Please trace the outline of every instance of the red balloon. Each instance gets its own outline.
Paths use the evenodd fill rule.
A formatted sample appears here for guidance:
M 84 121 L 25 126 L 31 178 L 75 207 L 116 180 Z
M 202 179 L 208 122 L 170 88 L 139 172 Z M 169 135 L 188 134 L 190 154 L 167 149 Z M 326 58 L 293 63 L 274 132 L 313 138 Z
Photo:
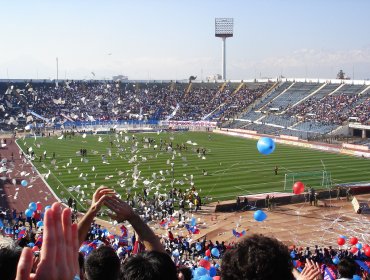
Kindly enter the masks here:
M 41 211 L 42 209 L 42 205 L 39 201 L 37 204 L 37 209 L 35 210 Z
M 221 280 L 221 276 L 215 276 L 214 275 L 213 280 Z
M 350 251 L 353 255 L 354 254 L 358 251 L 358 248 L 356 247 L 352 247 Z
M 33 246 L 32 251 L 32 252 L 36 252 L 40 251 L 39 247 L 37 246 Z
M 199 266 L 203 267 L 208 270 L 210 269 L 211 265 L 209 261 L 202 259 L 201 259 L 198 264 L 199 264 Z
M 345 243 L 345 239 L 343 238 L 339 238 L 337 239 L 337 243 L 339 246 L 343 246 Z
M 369 246 L 365 248 L 364 251 L 365 255 L 368 257 L 370 257 L 370 247 Z
M 208 249 L 205 251 L 205 255 L 209 257 L 211 256 L 211 252 L 210 249 Z
M 352 245 L 356 245 L 358 243 L 358 239 L 355 237 L 351 237 L 349 241 L 350 244 Z
M 297 181 L 293 186 L 293 193 L 298 195 L 299 194 L 300 194 L 305 191 L 304 190 L 305 187 L 303 183 L 299 181 Z

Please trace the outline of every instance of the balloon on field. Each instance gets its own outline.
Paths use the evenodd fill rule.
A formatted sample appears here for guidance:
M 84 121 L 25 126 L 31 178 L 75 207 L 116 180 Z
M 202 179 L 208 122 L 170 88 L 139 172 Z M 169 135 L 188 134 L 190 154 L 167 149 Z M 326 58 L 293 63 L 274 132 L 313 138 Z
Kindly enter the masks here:
M 198 263 L 199 266 L 205 268 L 207 270 L 209 270 L 211 266 L 210 262 L 203 259 L 201 259 Z
M 345 239 L 340 237 L 340 238 L 337 239 L 337 243 L 339 246 L 343 246 L 345 243 Z
M 259 139 L 257 143 L 257 147 L 258 151 L 262 154 L 267 155 L 271 153 L 275 150 L 275 143 L 273 139 L 267 137 L 263 137 Z
M 202 246 L 198 243 L 196 245 L 196 249 L 197 251 L 201 251 L 202 250 Z
M 361 243 L 357 243 L 356 245 L 357 249 L 360 249 L 358 250 L 362 249 L 362 244 Z
M 216 248 L 212 248 L 211 253 L 213 256 L 218 257 L 220 256 L 219 250 Z
M 368 257 L 370 257 L 370 247 L 366 247 L 364 250 L 365 255 Z
M 254 219 L 259 222 L 260 222 L 264 221 L 267 217 L 266 212 L 265 214 L 262 210 L 258 210 L 254 212 Z
M 37 246 L 33 246 L 32 248 L 32 252 L 36 252 L 40 251 L 39 247 Z
M 217 272 L 217 270 L 215 266 L 212 266 L 209 271 L 210 277 L 212 277 L 216 276 Z
M 180 253 L 179 253 L 178 249 L 177 249 L 173 251 L 172 254 L 174 257 L 179 257 Z
M 208 275 L 204 275 L 199 278 L 197 279 L 202 280 L 213 280 L 213 278 Z
M 359 250 L 355 247 L 352 247 L 350 250 L 351 253 L 354 254 Z
M 42 227 L 44 225 L 42 221 L 38 221 L 37 223 L 37 227 Z
M 33 212 L 37 210 L 37 204 L 34 202 L 32 202 L 30 203 L 28 208 Z
M 21 183 L 22 186 L 25 187 L 29 184 L 28 183 L 26 180 L 22 180 Z
M 338 257 L 337 256 L 332 259 L 332 260 L 335 265 L 339 264 L 340 261 Z
M 349 241 L 350 244 L 352 245 L 356 245 L 358 243 L 358 239 L 355 237 L 351 237 Z
M 293 185 L 293 193 L 297 195 L 303 193 L 305 188 L 304 184 L 302 182 L 298 181 Z
M 206 269 L 203 267 L 199 267 L 195 269 L 194 272 L 194 278 L 197 278 L 207 274 L 207 269 Z
M 33 211 L 29 209 L 26 209 L 25 212 L 25 216 L 29 218 L 32 217 Z

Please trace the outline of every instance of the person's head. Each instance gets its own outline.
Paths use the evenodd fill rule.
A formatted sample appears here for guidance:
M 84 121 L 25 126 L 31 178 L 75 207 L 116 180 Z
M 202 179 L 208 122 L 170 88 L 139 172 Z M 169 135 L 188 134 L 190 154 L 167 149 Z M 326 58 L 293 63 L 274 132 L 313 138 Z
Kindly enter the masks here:
M 276 239 L 256 234 L 246 238 L 236 244 L 235 248 L 227 250 L 223 258 L 221 272 L 221 279 L 226 280 L 240 280 L 238 279 L 252 280 L 279 279 L 290 280 L 294 279 L 292 272 L 293 266 L 289 251 L 287 247 Z
M 356 265 L 354 261 L 352 259 L 344 258 L 345 259 L 341 259 L 338 265 L 338 271 L 340 275 L 340 277 L 344 278 L 348 278 L 352 279 L 353 275 L 356 274 Z
M 180 266 L 177 271 L 178 273 L 178 280 L 191 280 L 192 278 L 192 272 L 190 268 L 186 266 Z
M 4 237 L 0 237 L 0 279 L 5 280 L 12 280 L 16 278 L 17 265 L 21 254 L 21 248 L 16 245 L 12 239 Z
M 132 256 L 126 260 L 123 264 L 121 268 L 121 279 L 124 280 L 177 280 L 177 274 L 176 267 L 172 260 L 168 254 L 152 251 L 150 252 L 145 252 Z
M 89 280 L 101 279 L 110 280 L 110 279 L 114 280 L 118 279 L 120 271 L 120 261 L 113 248 L 106 246 L 102 246 L 94 250 L 93 250 L 86 260 L 85 263 L 85 268 L 86 278 Z

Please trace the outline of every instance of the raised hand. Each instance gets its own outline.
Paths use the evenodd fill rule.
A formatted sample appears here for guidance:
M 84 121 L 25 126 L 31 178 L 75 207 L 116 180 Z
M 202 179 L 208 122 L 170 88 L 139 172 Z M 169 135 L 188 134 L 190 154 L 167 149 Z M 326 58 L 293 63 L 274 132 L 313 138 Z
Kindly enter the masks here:
M 135 214 L 131 206 L 130 206 L 125 202 L 115 196 L 110 196 L 105 199 L 104 203 L 108 208 L 114 212 L 114 214 L 109 214 L 110 217 L 115 220 L 119 222 L 122 222 L 126 220 L 130 221 L 134 216 Z
M 70 208 L 67 208 L 62 211 L 60 203 L 54 203 L 50 209 L 46 211 L 44 222 L 44 238 L 41 252 L 40 253 L 40 261 L 37 266 L 35 273 L 31 273 L 33 262 L 33 254 L 30 248 L 23 249 L 17 268 L 17 280 L 40 279 L 62 279 L 71 280 L 79 272 L 78 263 L 78 247 L 77 224 L 72 224 Z
M 98 188 L 93 195 L 92 202 L 90 209 L 91 210 L 96 213 L 100 210 L 102 205 L 103 205 L 104 199 L 108 196 L 116 194 L 114 190 L 104 186 L 102 186 Z
M 318 264 L 319 263 L 314 263 L 312 260 L 308 259 L 306 260 L 306 264 L 302 272 L 297 279 L 300 280 L 320 280 L 322 279 L 320 267 Z

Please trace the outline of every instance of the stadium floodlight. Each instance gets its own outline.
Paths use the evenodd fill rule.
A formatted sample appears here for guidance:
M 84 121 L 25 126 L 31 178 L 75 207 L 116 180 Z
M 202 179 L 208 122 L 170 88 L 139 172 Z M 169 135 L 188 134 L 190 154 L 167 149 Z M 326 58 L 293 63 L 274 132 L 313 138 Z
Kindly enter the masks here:
M 219 37 L 222 38 L 222 79 L 226 81 L 226 38 L 231 37 L 233 37 L 233 27 L 234 19 L 232 18 L 215 18 L 215 37 Z

